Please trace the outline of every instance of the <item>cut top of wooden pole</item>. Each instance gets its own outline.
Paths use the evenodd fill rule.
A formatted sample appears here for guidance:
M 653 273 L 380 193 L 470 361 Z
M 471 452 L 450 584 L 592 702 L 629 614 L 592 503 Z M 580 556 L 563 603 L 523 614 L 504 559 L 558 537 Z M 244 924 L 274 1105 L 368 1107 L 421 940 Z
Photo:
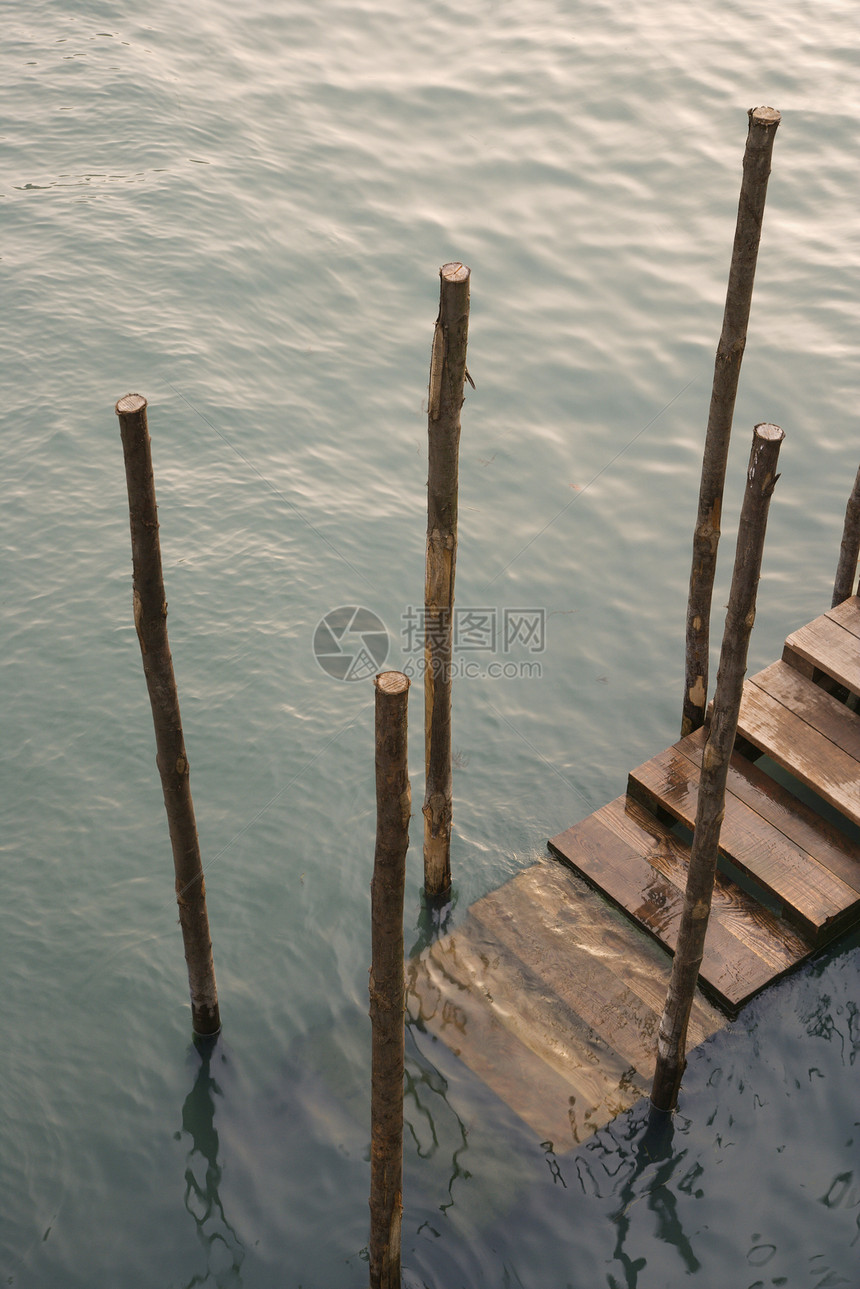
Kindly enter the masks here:
M 781 118 L 778 110 L 765 106 L 748 109 L 749 124 L 743 163 L 743 173 L 721 333 L 717 349 L 704 450 L 687 611 L 684 696 L 682 718 L 682 735 L 688 734 L 703 725 L 707 703 L 711 605 L 720 532 L 722 502 L 734 409 L 746 338 L 775 134 Z
M 468 281 L 470 276 L 470 268 L 459 261 L 445 263 L 440 269 L 440 278 L 445 281 L 453 283 L 464 283 Z
M 117 415 L 125 416 L 145 410 L 147 406 L 147 401 L 144 396 L 137 393 L 129 393 L 118 400 L 116 404 L 116 411 Z
M 410 680 L 404 673 L 396 671 L 380 673 L 374 678 L 375 687 L 385 695 L 392 696 L 405 692 L 410 687 Z
M 411 788 L 406 767 L 408 695 L 410 680 L 403 672 L 387 671 L 374 676 L 376 724 L 377 852 L 403 849 L 403 855 L 408 844 L 408 825 L 411 814 Z
M 458 261 L 445 264 L 439 270 L 441 284 L 439 313 L 435 326 L 431 364 L 428 404 L 428 412 L 431 425 L 445 415 L 458 417 L 463 400 L 463 389 L 465 378 L 467 336 L 470 299 L 470 268 Z
M 757 440 L 765 440 L 771 442 L 782 442 L 785 436 L 781 427 L 772 423 L 760 423 L 755 426 L 754 437 Z M 754 466 L 751 462 L 750 470 L 754 470 Z M 755 459 L 758 460 L 758 452 Z

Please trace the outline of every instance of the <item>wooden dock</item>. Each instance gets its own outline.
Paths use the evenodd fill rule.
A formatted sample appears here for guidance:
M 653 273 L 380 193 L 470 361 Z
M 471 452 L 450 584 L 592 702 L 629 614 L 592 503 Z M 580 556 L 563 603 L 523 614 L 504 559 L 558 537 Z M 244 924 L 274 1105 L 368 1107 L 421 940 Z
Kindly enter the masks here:
M 462 925 L 433 945 L 409 966 L 408 1000 L 413 1020 L 443 1042 L 557 1152 L 571 1148 L 647 1093 L 654 1070 L 656 1033 L 664 1003 L 682 906 L 705 733 L 699 729 L 631 772 L 626 793 L 549 841 L 553 860 L 538 862 L 471 907 Z M 721 833 L 721 858 L 688 1046 L 697 1046 L 753 997 L 860 920 L 860 719 L 852 705 L 860 695 L 860 600 L 854 596 L 789 636 L 781 659 L 746 681 Z M 797 781 L 794 792 L 756 763 L 763 755 Z

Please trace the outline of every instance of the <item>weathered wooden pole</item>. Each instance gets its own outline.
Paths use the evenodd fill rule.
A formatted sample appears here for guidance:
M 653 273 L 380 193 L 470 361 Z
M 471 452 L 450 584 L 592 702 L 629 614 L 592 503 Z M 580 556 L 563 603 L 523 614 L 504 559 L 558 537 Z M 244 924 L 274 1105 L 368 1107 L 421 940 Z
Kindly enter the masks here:
M 729 762 L 735 740 L 764 543 L 769 502 L 778 477 L 775 470 L 784 433 L 777 425 L 761 424 L 755 427 L 737 541 L 736 556 L 710 727 L 703 755 L 693 842 L 681 922 L 668 993 L 658 1035 L 658 1056 L 651 1097 L 655 1109 L 666 1112 L 674 1110 L 686 1061 L 687 1028 L 704 949 L 715 876 Z
M 375 754 L 377 829 L 371 896 L 372 916 L 372 960 L 369 991 L 372 1028 L 370 1238 L 370 1289 L 401 1289 L 401 1240 L 405 1018 L 405 986 L 403 917 L 406 856 L 411 805 L 411 792 L 407 766 L 407 714 L 409 678 L 394 670 L 375 676 Z
M 722 501 L 734 408 L 746 336 L 774 140 L 781 113 L 767 106 L 749 110 L 749 127 L 743 164 L 743 175 L 721 335 L 717 350 L 704 453 L 694 540 L 686 625 L 685 683 L 681 735 L 689 734 L 703 724 L 707 705 L 710 615 L 720 529 Z
M 831 608 L 835 607 L 854 594 L 854 581 L 860 556 L 860 469 L 858 469 L 853 488 L 847 505 Z
M 454 592 L 457 540 L 460 413 L 464 399 L 470 292 L 470 269 L 459 262 L 444 264 L 440 270 L 440 305 L 433 338 L 428 401 L 428 516 L 425 585 L 425 736 L 424 867 L 426 896 L 435 899 L 447 896 L 451 886 L 450 843 L 452 816 L 452 764 L 451 719 Z
M 163 580 L 155 490 L 145 398 L 138 394 L 127 394 L 117 402 L 128 489 L 133 567 L 133 609 L 154 723 L 158 765 L 164 797 L 174 861 L 176 892 L 190 987 L 193 1033 L 202 1036 L 216 1035 L 221 1028 L 201 857 L 190 787 L 189 764 L 184 740 L 176 685 L 167 633 L 167 608 Z

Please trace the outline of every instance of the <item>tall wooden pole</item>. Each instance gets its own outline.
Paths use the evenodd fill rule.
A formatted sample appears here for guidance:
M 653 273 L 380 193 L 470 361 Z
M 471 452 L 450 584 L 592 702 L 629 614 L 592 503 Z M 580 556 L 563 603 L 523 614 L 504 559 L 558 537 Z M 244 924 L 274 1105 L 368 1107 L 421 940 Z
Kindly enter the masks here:
M 693 842 L 683 909 L 667 999 L 658 1034 L 658 1056 L 651 1097 L 655 1109 L 668 1112 L 675 1107 L 686 1060 L 686 1040 L 688 1023 L 703 954 L 714 884 L 729 762 L 735 740 L 750 636 L 752 628 L 770 498 L 777 480 L 776 467 L 784 432 L 776 425 L 762 424 L 755 427 L 738 535 L 734 571 L 722 647 L 713 711 L 703 757 Z
M 704 452 L 697 517 L 695 530 L 686 625 L 685 683 L 681 735 L 688 734 L 703 725 L 707 701 L 710 615 L 720 529 L 722 501 L 733 415 L 746 338 L 774 139 L 781 113 L 767 106 L 749 110 L 749 128 L 743 164 L 743 175 L 722 329 L 717 351 Z
M 425 894 L 433 899 L 446 896 L 451 888 L 450 843 L 452 816 L 452 766 L 451 721 L 454 592 L 457 540 L 460 413 L 464 399 L 470 292 L 470 269 L 459 262 L 442 265 L 439 314 L 435 326 L 431 363 L 428 408 L 429 460 L 428 477 L 428 515 L 425 590 L 425 747 L 424 856 Z
M 385 672 L 375 677 L 375 752 L 377 831 L 371 895 L 372 915 L 372 964 L 370 974 L 370 1014 L 372 1025 L 370 1239 L 370 1289 L 401 1289 L 401 1240 L 405 1018 L 405 986 L 403 917 L 406 855 L 411 804 L 411 792 L 407 764 L 407 712 L 409 681 L 401 672 Z
M 128 489 L 133 567 L 133 601 L 135 626 L 139 640 L 155 730 L 157 756 L 173 854 L 176 892 L 190 987 L 193 1032 L 204 1037 L 217 1034 L 221 1027 L 199 842 L 190 788 L 190 775 L 167 631 L 167 606 L 163 580 L 154 479 L 145 398 L 130 393 L 117 402 Z
M 858 469 L 851 495 L 847 505 L 838 565 L 835 580 L 831 607 L 836 607 L 853 594 L 854 581 L 857 571 L 858 558 L 860 558 L 860 469 Z

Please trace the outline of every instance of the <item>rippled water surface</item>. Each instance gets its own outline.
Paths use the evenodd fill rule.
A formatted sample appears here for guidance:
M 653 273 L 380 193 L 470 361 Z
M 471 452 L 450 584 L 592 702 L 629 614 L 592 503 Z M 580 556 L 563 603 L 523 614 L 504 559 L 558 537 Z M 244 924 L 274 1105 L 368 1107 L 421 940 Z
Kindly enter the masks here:
M 455 923 L 471 902 L 544 852 L 545 839 L 623 791 L 627 771 L 677 737 L 690 540 L 749 106 L 767 102 L 782 111 L 736 421 L 714 636 L 717 641 L 751 426 L 772 419 L 786 429 L 749 667 L 777 657 L 785 634 L 829 605 L 845 502 L 857 467 L 859 17 L 853 3 L 675 3 L 476 0 L 464 9 L 384 0 L 132 6 L 86 0 L 11 2 L 3 15 L 3 614 L 2 1186 L 0 1256 L 3 1284 L 56 1289 L 209 1285 L 250 1289 L 358 1289 L 367 1283 L 369 886 L 374 827 L 371 684 L 339 684 L 321 672 L 310 647 L 318 619 L 339 605 L 364 604 L 387 624 L 393 666 L 409 661 L 402 626 L 423 592 L 427 369 L 441 263 L 458 258 L 472 266 L 471 389 L 463 413 L 458 605 L 546 611 L 541 677 L 463 679 L 456 689 Z M 693 1057 L 671 1139 L 653 1139 L 636 1111 L 564 1157 L 547 1151 L 448 1057 L 409 1032 L 404 1246 L 407 1283 L 433 1289 L 832 1286 L 860 1283 L 858 940 L 851 939 L 756 1002 Z M 208 1062 L 190 1045 L 187 991 L 150 718 L 131 617 L 127 504 L 114 400 L 131 389 L 148 396 L 173 644 L 203 849 L 225 1033 Z M 420 939 L 420 834 L 416 825 L 407 873 L 407 940 Z M 416 802 L 423 796 L 420 683 L 413 688 L 411 758 Z

